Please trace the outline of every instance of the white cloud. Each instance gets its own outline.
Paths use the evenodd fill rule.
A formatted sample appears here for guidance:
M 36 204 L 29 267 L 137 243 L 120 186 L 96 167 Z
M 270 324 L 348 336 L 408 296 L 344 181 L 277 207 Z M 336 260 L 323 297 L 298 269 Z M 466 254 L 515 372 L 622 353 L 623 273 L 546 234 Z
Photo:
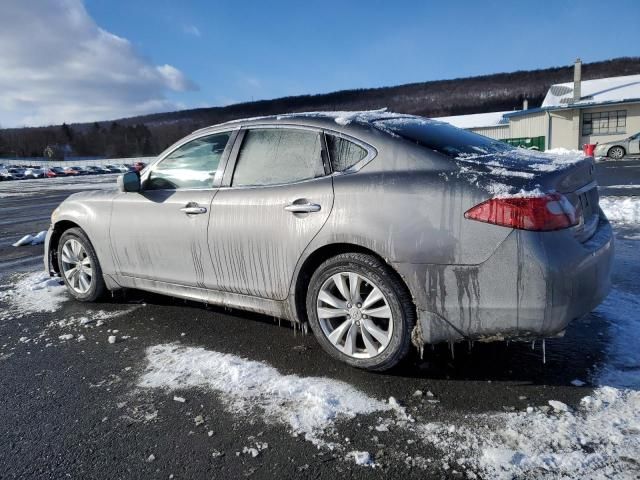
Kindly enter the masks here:
M 198 37 L 201 37 L 201 32 L 197 26 L 193 25 L 184 25 L 183 28 L 184 33 Z
M 166 92 L 196 90 L 197 86 L 176 68 L 168 64 L 156 66 L 139 54 L 128 40 L 101 29 L 88 14 L 81 0 L 3 0 L 0 19 L 0 119 L 1 126 L 41 125 L 57 123 L 101 120 L 175 109 L 177 104 L 167 99 Z
M 194 90 L 198 87 L 180 71 L 174 67 L 168 64 L 155 67 L 163 78 L 168 88 L 177 91 L 183 91 Z

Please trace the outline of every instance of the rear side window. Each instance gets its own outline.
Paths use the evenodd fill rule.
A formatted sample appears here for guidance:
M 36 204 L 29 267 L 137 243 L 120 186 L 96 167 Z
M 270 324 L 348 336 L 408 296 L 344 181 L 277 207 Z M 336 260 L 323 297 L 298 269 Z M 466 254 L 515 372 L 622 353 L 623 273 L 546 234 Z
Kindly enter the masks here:
M 454 127 L 447 123 L 412 117 L 397 117 L 378 120 L 373 123 L 384 130 L 389 131 L 406 139 L 454 158 L 459 157 L 485 155 L 504 152 L 515 148 L 502 142 L 465 130 Z
M 366 157 L 367 153 L 365 149 L 354 143 L 338 136 L 331 135 L 327 135 L 327 144 L 333 172 L 339 172 L 347 170 Z
M 315 178 L 325 174 L 322 162 L 320 136 L 318 132 L 292 129 L 253 129 L 246 132 L 238 157 L 232 182 L 232 186 L 258 186 L 290 183 Z
M 196 139 L 184 144 L 169 155 L 152 169 L 144 189 L 150 190 L 187 188 L 192 189 L 202 189 L 211 188 L 214 177 L 219 165 L 222 155 L 230 137 L 230 133 L 220 133 Z

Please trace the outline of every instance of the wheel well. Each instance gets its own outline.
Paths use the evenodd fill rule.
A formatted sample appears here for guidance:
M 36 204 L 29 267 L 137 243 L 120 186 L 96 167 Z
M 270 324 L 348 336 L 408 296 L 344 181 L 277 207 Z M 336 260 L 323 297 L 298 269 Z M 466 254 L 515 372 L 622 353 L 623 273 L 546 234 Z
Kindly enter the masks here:
M 614 148 L 621 148 L 625 155 L 626 154 L 626 150 L 623 146 L 619 145 L 615 145 L 613 146 L 612 146 L 608 149 L 607 154 L 608 155 L 610 151 Z
M 304 262 L 297 276 L 294 293 L 296 316 L 300 322 L 307 322 L 306 309 L 306 298 L 309 282 L 313 274 L 322 263 L 328 259 L 334 256 L 345 253 L 363 253 L 368 254 L 377 258 L 390 267 L 409 291 L 406 283 L 398 273 L 385 259 L 375 252 L 359 245 L 344 243 L 338 243 L 324 246 L 313 252 Z
M 77 224 L 71 221 L 66 220 L 62 220 L 54 225 L 54 229 L 50 239 L 49 248 L 49 252 L 51 260 L 50 264 L 54 271 L 59 274 L 60 272 L 57 255 L 58 255 L 58 247 L 59 241 L 63 233 L 67 230 L 71 228 L 81 228 Z

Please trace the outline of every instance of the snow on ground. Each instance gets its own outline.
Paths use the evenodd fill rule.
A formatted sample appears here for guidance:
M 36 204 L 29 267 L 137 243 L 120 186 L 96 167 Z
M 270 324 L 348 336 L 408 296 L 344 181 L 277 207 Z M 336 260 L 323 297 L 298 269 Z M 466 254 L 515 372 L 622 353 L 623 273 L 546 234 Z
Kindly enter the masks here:
M 606 319 L 609 331 L 608 346 L 606 362 L 600 367 L 594 379 L 594 383 L 605 386 L 610 386 L 640 390 L 640 349 L 637 344 L 640 337 L 640 298 L 628 292 L 614 289 L 601 305 L 597 307 L 594 314 Z
M 326 441 L 327 436 L 337 431 L 336 422 L 376 412 L 385 428 L 376 431 L 390 435 L 400 430 L 406 435 L 442 451 L 442 456 L 431 461 L 416 457 L 411 459 L 418 465 L 435 465 L 445 469 L 466 470 L 468 478 L 478 475 L 488 478 L 625 478 L 638 468 L 633 459 L 640 458 L 640 392 L 603 387 L 584 397 L 575 411 L 561 402 L 549 401 L 550 406 L 530 407 L 524 412 L 487 414 L 474 416 L 462 415 L 448 423 L 424 423 L 409 421 L 404 409 L 394 401 L 385 402 L 371 397 L 343 382 L 326 378 L 286 375 L 265 363 L 248 360 L 234 355 L 175 344 L 162 344 L 147 349 L 147 367 L 137 385 L 142 388 L 157 388 L 171 392 L 192 388 L 207 389 L 217 393 L 230 413 L 248 416 L 260 412 L 264 421 L 282 423 L 295 435 L 302 435 L 317 446 L 345 451 L 348 445 Z M 345 460 L 364 466 L 375 466 L 375 460 L 367 451 L 355 450 L 345 454 Z M 402 454 L 397 448 L 395 459 L 400 461 Z
M 599 204 L 609 220 L 613 223 L 632 224 L 640 224 L 640 197 L 605 196 L 600 198 Z
M 320 377 L 300 377 L 296 375 L 285 375 L 265 363 L 249 360 L 230 354 L 225 354 L 200 348 L 182 346 L 175 344 L 165 344 L 147 348 L 147 368 L 137 385 L 143 388 L 159 388 L 171 391 L 190 388 L 206 388 L 220 394 L 228 410 L 235 414 L 248 415 L 257 411 L 261 413 L 265 421 L 282 423 L 295 435 L 304 435 L 305 439 L 319 446 L 334 447 L 330 444 L 322 438 L 333 426 L 336 420 L 353 418 L 357 415 L 396 409 L 393 405 L 371 398 L 347 383 Z
M 640 458 L 640 392 L 604 387 L 594 391 L 592 395 L 584 397 L 576 411 L 558 412 L 545 412 L 538 409 L 528 412 L 496 415 L 504 424 L 495 434 L 483 435 L 483 428 L 463 439 L 460 445 L 460 463 L 477 469 L 489 478 L 505 479 L 520 478 L 636 478 L 637 468 L 636 459 Z M 465 459 L 466 454 L 473 455 L 477 452 L 478 456 Z
M 59 278 L 52 278 L 45 272 L 38 271 L 25 275 L 18 276 L 12 288 L 0 291 L 0 301 L 8 305 L 8 309 L 3 313 L 3 317 L 11 316 L 18 318 L 23 317 L 30 314 L 44 312 L 55 312 L 68 297 L 66 293 L 66 289 Z
M 6 320 L 19 319 L 31 314 L 40 313 L 52 313 L 53 319 L 37 331 L 30 331 L 18 341 L 22 343 L 36 344 L 45 343 L 50 346 L 54 338 L 61 340 L 69 340 L 75 338 L 79 341 L 86 340 L 84 333 L 94 327 L 101 327 L 109 320 L 133 312 L 141 305 L 130 306 L 122 309 L 109 311 L 101 310 L 86 309 L 80 314 L 67 315 L 62 318 L 57 314 L 61 309 L 64 302 L 70 299 L 61 278 L 53 278 L 44 272 L 32 272 L 27 274 L 18 274 L 13 277 L 13 283 L 0 286 L 0 301 L 4 307 L 0 315 L 0 320 Z M 120 340 L 129 338 L 126 334 L 116 337 Z M 107 333 L 119 333 L 115 331 L 107 330 Z
M 16 247 L 28 245 L 38 245 L 44 243 L 46 237 L 47 231 L 41 231 L 34 235 L 27 234 L 18 240 L 18 241 L 12 244 L 12 246 Z

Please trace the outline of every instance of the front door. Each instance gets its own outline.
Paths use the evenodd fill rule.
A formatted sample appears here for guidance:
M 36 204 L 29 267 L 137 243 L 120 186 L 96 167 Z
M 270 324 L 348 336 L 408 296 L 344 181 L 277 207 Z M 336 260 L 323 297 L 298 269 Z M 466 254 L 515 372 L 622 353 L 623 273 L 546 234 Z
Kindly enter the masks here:
M 286 299 L 296 265 L 303 251 L 326 222 L 333 205 L 333 186 L 331 177 L 327 176 L 323 159 L 323 140 L 320 132 L 306 129 L 284 128 L 256 128 L 246 131 L 236 160 L 232 178 L 225 173 L 226 186 L 220 188 L 212 203 L 208 238 L 214 271 L 213 282 L 207 286 L 214 289 L 272 299 Z
M 123 192 L 114 199 L 111 217 L 110 238 L 114 263 L 119 274 L 134 277 L 190 286 L 204 287 L 207 277 L 212 275 L 212 267 L 206 239 L 211 203 L 217 191 L 215 182 L 221 158 L 229 153 L 225 151 L 231 133 L 219 133 L 193 139 L 180 146 L 144 174 L 141 192 Z
M 636 155 L 640 154 L 640 133 L 639 133 L 629 139 L 628 152 L 628 153 L 632 155 Z

